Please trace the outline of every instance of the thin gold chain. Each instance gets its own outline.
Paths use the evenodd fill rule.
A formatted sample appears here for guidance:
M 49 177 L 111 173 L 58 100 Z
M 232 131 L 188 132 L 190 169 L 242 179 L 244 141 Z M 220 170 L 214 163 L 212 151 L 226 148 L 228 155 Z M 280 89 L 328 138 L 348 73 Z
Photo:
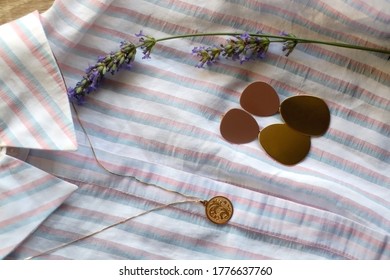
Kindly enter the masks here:
M 186 198 L 185 200 L 170 203 L 158 206 L 149 210 L 140 213 L 123 219 L 117 222 L 110 225 L 104 227 L 99 230 L 83 236 L 68 242 L 32 256 L 25 258 L 25 260 L 30 260 L 53 252 L 68 246 L 77 242 L 81 241 L 114 227 L 127 222 L 138 217 L 148 214 L 152 212 L 164 209 L 173 206 L 188 203 L 200 203 L 205 206 L 207 201 L 203 199 L 191 196 L 175 191 L 164 188 L 155 184 L 149 184 L 147 185 L 151 185 L 165 191 L 176 194 Z M 71 103 L 73 107 L 75 114 L 79 124 L 83 131 L 86 137 L 92 152 L 94 158 L 98 165 L 107 172 L 111 174 L 116 176 L 127 177 L 132 178 L 141 183 L 147 184 L 134 176 L 120 174 L 113 171 L 104 166 L 97 156 L 95 149 L 89 136 L 85 128 L 82 123 L 75 105 Z
M 164 191 L 180 195 L 181 196 L 191 199 L 198 199 L 203 200 L 197 197 L 191 196 L 172 190 L 165 188 L 156 184 L 150 183 L 146 183 L 136 177 L 131 175 L 121 174 L 115 172 L 107 168 L 99 159 L 93 144 L 80 118 L 77 110 L 74 104 L 72 103 L 71 102 L 72 105 L 78 122 L 85 135 L 92 152 L 94 159 L 100 167 L 106 171 L 107 172 L 113 175 L 118 176 L 131 178 L 143 184 L 145 184 L 153 186 L 158 188 Z
M 112 228 L 136 218 L 150 213 L 156 211 L 172 206 L 187 203 L 193 203 L 198 202 L 202 203 L 202 201 L 198 200 L 187 200 L 189 199 L 181 201 L 174 202 L 167 204 L 162 205 L 151 209 L 140 213 L 130 217 L 128 217 L 117 222 L 102 228 L 99 230 L 83 236 L 68 242 L 45 251 L 29 257 L 25 258 L 25 260 L 29 260 L 48 254 L 63 248 L 80 241 L 84 240 L 100 233 L 111 228 Z

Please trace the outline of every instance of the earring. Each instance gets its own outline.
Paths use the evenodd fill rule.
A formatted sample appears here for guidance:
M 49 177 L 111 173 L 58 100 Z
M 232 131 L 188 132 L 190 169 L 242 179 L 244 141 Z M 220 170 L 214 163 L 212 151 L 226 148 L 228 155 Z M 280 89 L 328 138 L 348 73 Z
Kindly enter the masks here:
M 270 116 L 280 112 L 281 115 L 286 124 L 295 130 L 304 134 L 312 136 L 319 136 L 324 134 L 328 129 L 330 122 L 330 112 L 326 103 L 318 97 L 306 95 L 300 95 L 287 98 L 281 104 L 278 95 L 272 86 L 264 82 L 254 82 L 244 89 L 240 99 L 240 104 L 243 109 L 252 114 L 258 116 Z
M 309 151 L 311 146 L 311 141 L 310 136 L 316 136 L 323 135 L 329 127 L 330 119 L 330 112 L 328 107 L 322 99 L 313 96 L 303 95 L 288 98 L 281 103 L 277 94 L 273 87 L 266 83 L 262 82 L 256 82 L 249 85 L 243 92 L 240 99 L 240 104 L 246 111 L 236 108 L 229 111 L 225 114 L 221 121 L 220 128 L 221 135 L 229 142 L 236 144 L 242 144 L 251 142 L 257 137 L 260 144 L 263 148 L 272 158 L 281 163 L 287 165 L 292 165 L 296 164 L 305 158 Z M 285 124 L 273 124 L 261 130 L 253 116 L 248 113 L 259 116 L 270 116 L 280 112 Z

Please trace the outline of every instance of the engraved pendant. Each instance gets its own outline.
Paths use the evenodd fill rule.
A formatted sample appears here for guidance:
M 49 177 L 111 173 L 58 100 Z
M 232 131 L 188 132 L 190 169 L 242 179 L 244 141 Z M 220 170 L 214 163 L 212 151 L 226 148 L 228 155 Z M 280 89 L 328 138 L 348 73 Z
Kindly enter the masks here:
M 205 210 L 207 218 L 212 222 L 216 224 L 225 224 L 230 220 L 233 215 L 233 205 L 231 201 L 227 198 L 222 196 L 217 196 L 212 198 L 208 201 L 204 201 L 203 203 L 205 206 Z

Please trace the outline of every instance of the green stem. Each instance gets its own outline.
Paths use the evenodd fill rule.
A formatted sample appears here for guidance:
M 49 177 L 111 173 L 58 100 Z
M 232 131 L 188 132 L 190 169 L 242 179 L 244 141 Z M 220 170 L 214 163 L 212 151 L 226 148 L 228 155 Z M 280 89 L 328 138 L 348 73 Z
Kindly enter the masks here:
M 381 53 L 390 54 L 390 49 L 380 49 L 350 44 L 335 42 L 316 40 L 303 38 L 283 36 L 263 34 L 251 33 L 248 35 L 255 37 L 263 37 L 275 39 L 281 39 L 280 43 L 281 42 L 292 41 L 299 43 L 309 43 L 327 45 L 344 48 L 354 49 Z M 175 39 L 194 37 L 218 36 L 237 36 L 242 35 L 242 33 L 222 32 L 218 32 L 216 33 L 202 33 L 188 34 L 173 36 L 157 39 L 156 38 L 156 42 L 160 42 Z

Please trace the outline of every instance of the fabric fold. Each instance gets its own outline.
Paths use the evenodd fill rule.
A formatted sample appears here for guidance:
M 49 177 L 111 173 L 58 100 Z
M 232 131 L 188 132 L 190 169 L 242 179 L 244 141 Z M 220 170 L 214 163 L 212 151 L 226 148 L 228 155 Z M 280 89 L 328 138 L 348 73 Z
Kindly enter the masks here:
M 27 237 L 73 192 L 78 188 L 74 185 L 66 182 L 36 168 L 24 162 L 9 156 L 5 154 L 5 149 L 0 150 L 0 217 L 0 259 L 5 257 Z

